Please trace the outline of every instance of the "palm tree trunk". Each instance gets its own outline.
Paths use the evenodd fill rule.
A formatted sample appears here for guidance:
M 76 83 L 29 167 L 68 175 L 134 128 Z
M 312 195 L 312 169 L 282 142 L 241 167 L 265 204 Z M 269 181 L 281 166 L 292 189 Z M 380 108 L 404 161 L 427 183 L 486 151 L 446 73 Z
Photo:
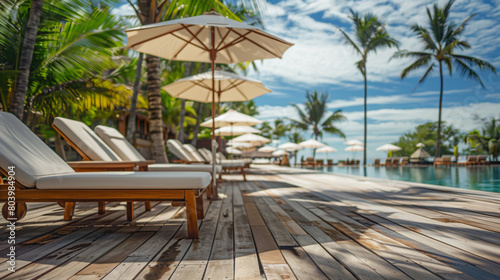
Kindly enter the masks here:
M 441 151 L 440 153 L 441 147 L 441 122 L 442 110 L 443 90 L 443 76 L 442 65 L 442 61 L 439 61 L 440 73 L 440 92 L 439 107 L 438 126 L 437 137 L 436 148 L 435 157 L 440 157 L 441 155 Z
M 199 102 L 197 107 L 197 111 L 196 124 L 193 131 L 193 139 L 191 143 L 194 147 L 197 147 L 198 134 L 200 130 L 201 116 L 202 116 L 203 104 L 200 102 Z
M 142 68 L 143 57 L 143 53 L 140 53 L 138 59 L 136 68 L 135 79 L 133 87 L 133 93 L 131 101 L 131 105 L 130 109 L 129 118 L 127 126 L 127 139 L 129 142 L 133 142 L 134 135 L 136 130 L 135 127 L 135 122 L 137 102 L 137 99 L 140 83 Z
M 363 76 L 364 78 L 364 142 L 363 161 L 363 166 L 366 166 L 367 162 L 367 79 L 366 68 L 365 68 Z
M 159 163 L 164 163 L 168 162 L 165 149 L 162 114 L 161 97 L 160 93 L 161 89 L 160 70 L 160 60 L 158 57 L 147 55 L 146 60 L 147 64 L 148 84 L 148 106 L 149 128 L 149 132 L 152 142 L 152 159 Z
M 178 137 L 177 137 L 181 143 L 184 143 L 185 135 L 184 128 L 185 116 L 186 112 L 185 110 L 186 100 L 182 98 L 181 103 L 180 113 L 179 130 Z M 184 64 L 185 70 L 184 77 L 188 77 L 190 75 L 191 71 L 190 72 L 192 62 L 187 62 Z
M 22 49 L 19 64 L 14 93 L 12 94 L 9 102 L 10 106 L 9 111 L 22 120 L 23 118 L 25 100 L 28 87 L 31 63 L 35 46 L 36 38 L 43 5 L 43 0 L 33 0 L 28 21 Z

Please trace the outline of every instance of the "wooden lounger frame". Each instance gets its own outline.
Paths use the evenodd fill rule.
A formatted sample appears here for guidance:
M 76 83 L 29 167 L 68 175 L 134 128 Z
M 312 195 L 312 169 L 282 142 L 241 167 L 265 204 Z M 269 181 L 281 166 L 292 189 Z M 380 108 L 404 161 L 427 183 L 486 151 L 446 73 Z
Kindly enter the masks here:
M 21 219 L 26 213 L 26 202 L 65 202 L 65 208 L 64 216 L 65 220 L 71 220 L 74 210 L 76 202 L 98 202 L 127 201 L 127 212 L 133 214 L 134 209 L 132 201 L 173 201 L 183 203 L 186 207 L 186 211 L 188 234 L 188 238 L 198 238 L 198 227 L 197 198 L 202 196 L 203 190 L 172 189 L 164 190 L 139 189 L 87 190 L 76 190 L 72 189 L 62 190 L 61 189 L 47 190 L 30 189 L 16 184 L 15 196 L 16 200 L 16 209 L 21 209 L 15 217 L 9 217 L 6 213 L 6 209 L 7 203 L 3 206 L 3 214 L 5 218 L 14 218 Z M 6 184 L 1 184 L 0 197 L 0 202 L 7 202 L 8 193 Z

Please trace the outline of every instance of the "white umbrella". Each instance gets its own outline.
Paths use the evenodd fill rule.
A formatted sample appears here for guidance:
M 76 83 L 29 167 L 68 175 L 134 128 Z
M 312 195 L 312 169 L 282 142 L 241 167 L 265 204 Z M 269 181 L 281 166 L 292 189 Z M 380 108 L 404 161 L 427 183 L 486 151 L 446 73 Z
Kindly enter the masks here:
M 261 133 L 261 131 L 255 128 L 248 126 L 225 126 L 227 127 L 222 127 L 215 130 L 215 134 L 218 136 L 228 136 L 239 135 L 249 133 Z
M 258 81 L 232 73 L 220 70 L 216 70 L 214 73 L 216 98 L 216 102 L 232 102 L 247 101 L 272 91 Z M 173 97 L 207 103 L 211 103 L 212 89 L 211 87 L 212 81 L 211 71 L 180 79 L 163 87 L 163 89 L 169 93 Z
M 352 145 L 354 146 L 350 146 L 345 149 L 345 151 L 349 151 L 353 152 L 364 151 L 364 147 L 359 145 Z
M 364 151 L 364 147 L 359 145 L 353 145 L 348 147 L 344 150 L 346 151 L 350 151 L 355 153 L 356 152 L 360 151 Z M 353 157 L 355 158 L 354 154 Z
M 325 146 L 325 147 L 320 148 L 316 150 L 316 152 L 323 153 L 327 154 L 326 155 L 326 159 L 328 160 L 328 154 L 331 152 L 337 152 L 337 149 L 333 148 L 329 146 Z
M 212 82 L 211 86 L 212 92 L 212 118 L 215 118 L 215 63 L 221 63 L 228 64 L 270 58 L 280 57 L 292 44 L 280 39 L 265 32 L 256 27 L 224 17 L 214 11 L 203 15 L 167 21 L 125 30 L 127 37 L 127 47 L 141 52 L 171 60 L 206 62 L 211 62 Z M 216 145 L 215 134 L 212 134 L 212 176 L 214 187 L 216 183 L 215 168 L 216 156 Z M 212 133 L 215 129 L 215 121 L 212 126 Z
M 394 144 L 385 144 L 381 146 L 376 149 L 376 151 L 398 151 L 402 149 L 401 147 L 393 145 Z
M 283 149 L 289 151 L 294 151 L 299 150 L 304 148 L 300 145 L 295 143 L 289 142 L 286 143 L 282 144 L 278 146 L 278 149 Z
M 349 140 L 344 143 L 346 145 L 352 146 L 355 145 L 361 145 L 359 146 L 363 145 L 363 142 L 360 141 L 356 139 L 352 139 L 354 140 Z
M 320 153 L 324 153 L 337 152 L 337 149 L 333 148 L 329 146 L 325 146 L 325 147 L 320 148 L 316 150 L 316 151 Z
M 252 134 L 245 134 L 232 139 L 231 143 L 238 142 L 243 142 L 250 143 L 254 145 L 260 145 L 271 142 L 270 141 L 270 139 L 258 135 Z
M 243 153 L 241 151 L 236 149 L 232 147 L 228 147 L 227 146 L 226 151 L 228 154 L 239 155 Z
M 314 139 L 309 139 L 309 140 L 299 143 L 300 146 L 307 148 L 318 148 L 326 146 L 326 145 Z
M 277 150 L 273 152 L 272 155 L 272 156 L 277 157 L 285 155 L 287 153 L 283 150 Z
M 215 127 L 236 126 L 236 125 L 243 126 L 254 126 L 263 122 L 253 117 L 236 111 L 237 110 L 230 109 L 225 113 L 211 120 L 206 121 L 200 124 L 200 126 L 205 127 L 212 127 L 212 125 L 215 121 Z
M 421 143 L 419 143 L 415 146 L 420 148 L 425 146 L 425 144 Z
M 259 148 L 258 151 L 261 152 L 273 152 L 277 150 L 276 148 L 268 146 L 266 146 Z

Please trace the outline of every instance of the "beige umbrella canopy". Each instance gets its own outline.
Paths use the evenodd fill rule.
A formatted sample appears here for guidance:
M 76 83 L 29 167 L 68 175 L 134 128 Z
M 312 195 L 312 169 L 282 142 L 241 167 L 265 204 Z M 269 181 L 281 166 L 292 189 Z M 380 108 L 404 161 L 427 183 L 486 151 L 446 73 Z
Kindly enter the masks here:
M 290 142 L 289 142 L 282 144 L 278 146 L 278 149 L 282 149 L 288 151 L 294 151 L 304 149 L 302 148 L 305 148 L 298 144 Z
M 354 145 L 358 145 L 362 146 L 363 144 L 364 143 L 356 139 L 351 139 L 353 140 L 349 140 L 344 143 L 346 145 L 352 146 Z
M 228 147 L 227 146 L 226 151 L 228 154 L 237 155 L 241 155 L 242 153 L 243 152 L 233 147 Z
M 391 144 L 385 144 L 381 146 L 376 149 L 376 151 L 398 151 L 402 149 L 401 147 Z
M 333 148 L 329 146 L 325 146 L 325 147 L 320 148 L 316 150 L 316 151 L 320 153 L 324 153 L 337 152 L 337 149 Z
M 214 73 L 216 95 L 215 102 L 232 102 L 247 101 L 272 91 L 265 87 L 261 82 L 232 73 L 220 70 L 216 70 Z M 173 97 L 207 103 L 212 102 L 212 76 L 210 71 L 192 76 L 180 79 L 163 87 L 163 89 L 169 93 Z
M 221 63 L 228 64 L 270 58 L 280 57 L 292 44 L 267 33 L 254 26 L 226 18 L 212 11 L 203 15 L 167 21 L 125 30 L 127 37 L 127 48 L 133 49 L 137 51 L 171 60 L 206 62 L 210 62 L 212 71 L 212 118 L 215 118 L 215 63 Z M 216 147 L 215 133 L 212 133 L 212 155 L 213 159 L 212 176 L 214 186 L 216 181 L 215 171 Z M 211 132 L 215 130 L 214 125 Z
M 354 145 L 349 147 L 348 147 L 344 150 L 347 151 L 356 152 L 360 151 L 364 151 L 364 147 L 359 145 Z
M 142 52 L 171 60 L 186 61 L 209 62 L 228 64 L 263 59 L 279 57 L 293 44 L 285 41 L 267 33 L 256 27 L 224 17 L 214 11 L 212 11 L 203 15 L 167 21 L 125 30 L 128 38 L 127 47 Z
M 278 149 L 270 146 L 265 146 L 258 149 L 259 152 L 273 152 L 277 150 Z
M 227 127 L 222 127 L 215 130 L 215 134 L 218 136 L 233 136 L 240 135 L 248 133 L 261 133 L 261 131 L 255 128 L 248 126 L 225 126 Z
M 326 145 L 314 139 L 309 139 L 309 140 L 299 143 L 300 146 L 307 148 L 320 148 L 326 146 Z
M 237 137 L 231 140 L 232 143 L 238 142 L 242 142 L 249 143 L 253 145 L 260 145 L 268 143 L 272 140 L 269 139 L 258 135 L 248 133 L 250 134 L 245 134 Z
M 253 117 L 236 111 L 231 109 L 225 113 L 219 116 L 214 119 L 215 123 L 215 127 L 236 126 L 236 125 L 243 126 L 254 126 L 263 122 Z M 212 127 L 213 120 L 209 120 L 204 122 L 199 125 L 205 127 Z
M 250 148 L 254 146 L 250 143 L 242 142 L 234 142 L 230 141 L 226 144 L 229 146 L 231 146 L 231 147 L 240 149 L 241 148 Z

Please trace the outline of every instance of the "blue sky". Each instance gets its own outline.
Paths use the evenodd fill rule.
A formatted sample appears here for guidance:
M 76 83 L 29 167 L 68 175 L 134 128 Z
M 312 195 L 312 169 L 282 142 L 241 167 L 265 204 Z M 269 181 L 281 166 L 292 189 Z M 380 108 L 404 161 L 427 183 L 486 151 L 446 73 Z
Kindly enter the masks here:
M 361 75 L 354 65 L 359 59 L 354 50 L 345 44 L 337 28 L 341 28 L 352 36 L 351 22 L 348 17 L 350 8 L 361 13 L 372 12 L 382 21 L 386 23 L 387 32 L 401 42 L 400 49 L 421 50 L 421 45 L 409 29 L 413 23 L 426 24 L 426 8 L 437 2 L 442 6 L 448 1 L 408 1 L 400 0 L 380 1 L 370 0 L 356 1 L 334 0 L 287 0 L 283 1 L 269 0 L 264 8 L 263 18 L 266 31 L 296 44 L 287 51 L 282 59 L 274 59 L 257 62 L 260 72 L 248 74 L 253 78 L 259 79 L 274 92 L 255 99 L 260 111 L 258 118 L 268 121 L 278 118 L 297 116 L 290 103 L 304 103 L 306 91 L 329 92 L 329 111 L 342 109 L 349 121 L 337 124 L 349 139 L 363 140 L 363 81 Z M 368 58 L 368 158 L 385 157 L 384 153 L 374 151 L 380 145 L 396 141 L 400 135 L 427 121 L 437 121 L 438 115 L 439 81 L 438 71 L 415 89 L 423 72 L 416 72 L 404 80 L 399 79 L 402 69 L 409 64 L 410 60 L 388 60 L 396 49 L 382 49 L 376 53 L 371 53 Z M 460 77 L 457 72 L 451 77 L 445 74 L 443 110 L 443 120 L 466 132 L 480 127 L 480 122 L 474 119 L 475 114 L 481 117 L 500 117 L 500 75 L 480 73 L 486 88 L 481 88 L 478 83 Z M 451 18 L 459 24 L 469 15 L 477 13 L 465 30 L 463 38 L 472 45 L 472 49 L 461 52 L 490 61 L 498 70 L 500 63 L 500 0 L 488 1 L 475 1 L 457 0 L 452 9 Z M 340 151 L 333 155 L 336 159 L 349 157 L 353 154 L 345 151 L 344 140 L 336 136 L 324 135 L 323 142 Z M 122 14 L 131 10 L 125 5 L 118 10 Z M 309 138 L 311 133 L 305 132 L 304 137 Z

